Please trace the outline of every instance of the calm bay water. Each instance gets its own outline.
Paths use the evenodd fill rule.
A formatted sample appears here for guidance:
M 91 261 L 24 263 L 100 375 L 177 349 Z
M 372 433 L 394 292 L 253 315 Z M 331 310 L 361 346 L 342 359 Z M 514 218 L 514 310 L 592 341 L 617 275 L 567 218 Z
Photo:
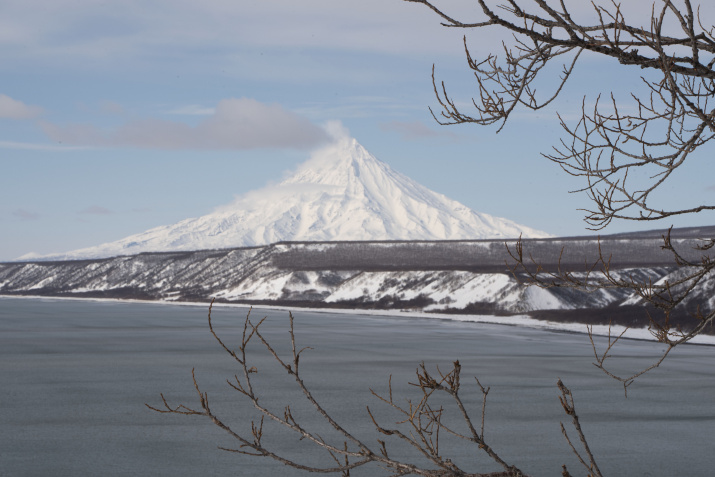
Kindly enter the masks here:
M 295 311 L 298 346 L 312 346 L 301 361 L 303 379 L 335 418 L 371 445 L 377 438 L 364 408 L 368 404 L 387 428 L 398 418 L 370 395 L 370 388 L 384 392 L 391 374 L 395 395 L 418 397 L 407 382 L 414 381 L 414 370 L 420 362 L 448 370 L 455 359 L 461 360 L 465 399 L 478 421 L 481 397 L 468 377 L 474 375 L 490 388 L 486 422 L 486 438 L 501 456 L 532 475 L 559 475 L 564 462 L 575 475 L 581 472 L 560 432 L 559 421 L 567 422 L 557 398 L 556 379 L 561 378 L 575 393 L 577 411 L 602 472 L 609 475 L 712 475 L 715 458 L 715 347 L 689 346 L 676 350 L 666 363 L 631 386 L 627 400 L 620 385 L 594 368 L 590 343 L 586 336 L 505 326 L 420 319 Z M 173 404 L 199 405 L 191 380 L 192 367 L 213 408 L 240 432 L 250 430 L 251 407 L 224 382 L 239 370 L 208 332 L 205 307 L 82 301 L 0 299 L 0 476 L 151 475 L 163 476 L 226 475 L 252 476 L 304 475 L 268 461 L 219 451 L 216 446 L 232 447 L 233 443 L 226 433 L 201 418 L 156 414 L 143 404 L 161 405 L 160 392 Z M 256 347 L 257 383 L 265 392 L 265 402 L 281 412 L 284 405 L 295 402 L 294 415 L 307 426 L 314 424 L 330 436 L 265 353 Z M 634 370 L 651 362 L 661 349 L 654 343 L 628 341 L 613 352 L 618 368 Z M 476 449 L 444 440 L 443 453 L 473 472 L 496 470 Z M 268 316 L 263 332 L 281 351 L 288 351 L 287 311 L 253 310 L 257 318 Z M 246 309 L 218 307 L 214 314 L 217 330 L 236 346 Z M 309 463 L 319 459 L 303 442 L 267 427 L 266 440 L 285 447 L 288 453 Z M 354 475 L 382 475 L 379 469 L 372 467 Z M 394 455 L 407 459 L 409 454 L 398 446 Z

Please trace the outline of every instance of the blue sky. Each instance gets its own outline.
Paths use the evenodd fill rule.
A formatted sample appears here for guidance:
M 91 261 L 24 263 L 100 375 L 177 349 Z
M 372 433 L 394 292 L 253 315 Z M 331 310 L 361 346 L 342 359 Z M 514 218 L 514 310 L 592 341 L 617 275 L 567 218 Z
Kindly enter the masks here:
M 458 101 L 467 103 L 475 87 L 464 58 L 461 31 L 441 27 L 437 18 L 425 7 L 396 0 L 265 0 L 258 2 L 239 0 L 7 0 L 0 10 L 0 260 L 9 260 L 29 252 L 61 252 L 110 241 L 157 226 L 208 213 L 236 196 L 278 180 L 325 140 L 324 124 L 339 120 L 368 150 L 403 174 L 474 209 L 560 235 L 588 234 L 578 208 L 589 205 L 582 195 L 567 193 L 581 184 L 538 155 L 556 145 L 561 134 L 554 110 L 575 118 L 584 94 L 591 103 L 599 92 L 627 95 L 627 88 L 638 88 L 640 70 L 625 70 L 614 61 L 585 57 L 555 108 L 537 113 L 519 112 L 499 135 L 494 127 L 438 126 L 427 109 L 436 106 L 430 76 L 432 65 Z M 715 200 L 715 179 L 705 151 L 665 187 L 662 196 L 687 206 Z M 711 214 L 683 218 L 665 223 L 614 223 L 605 232 L 714 223 Z M 494 31 L 470 32 L 467 39 L 475 57 L 499 50 L 503 35 Z M 443 2 L 451 12 L 475 17 L 474 1 Z

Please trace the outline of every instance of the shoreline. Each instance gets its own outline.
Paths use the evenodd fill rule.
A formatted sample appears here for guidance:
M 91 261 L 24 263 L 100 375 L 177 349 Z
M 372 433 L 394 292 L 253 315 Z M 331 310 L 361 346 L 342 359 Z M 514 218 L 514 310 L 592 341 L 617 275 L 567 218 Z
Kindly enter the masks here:
M 588 335 L 587 325 L 582 323 L 567 323 L 544 320 L 538 320 L 525 315 L 512 315 L 508 316 L 432 313 L 428 313 L 411 310 L 397 310 L 326 308 L 294 307 L 275 305 L 250 305 L 234 303 L 214 303 L 213 307 L 263 309 L 296 312 L 305 311 L 313 313 L 353 315 L 363 315 L 389 317 L 431 319 L 471 323 L 494 324 L 504 326 L 515 326 L 549 331 Z M 50 301 L 54 300 L 67 301 L 89 301 L 109 303 L 122 303 L 208 307 L 208 302 L 183 302 L 164 300 L 115 299 L 109 298 L 75 297 L 32 296 L 24 295 L 0 295 L 0 301 L 4 299 L 17 299 Z M 590 325 L 593 336 L 606 337 L 616 337 L 625 331 L 621 339 L 657 342 L 647 328 L 628 328 L 618 325 L 611 326 L 603 325 Z M 685 344 L 696 345 L 715 346 L 715 336 L 705 335 L 698 335 Z

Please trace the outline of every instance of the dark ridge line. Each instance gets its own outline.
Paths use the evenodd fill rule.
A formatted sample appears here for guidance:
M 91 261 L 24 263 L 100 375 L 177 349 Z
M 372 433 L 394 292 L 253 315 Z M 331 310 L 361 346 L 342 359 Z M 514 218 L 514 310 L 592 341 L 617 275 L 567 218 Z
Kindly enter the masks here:
M 239 250 L 252 250 L 266 248 L 276 248 L 277 246 L 306 245 L 397 244 L 439 244 L 462 243 L 466 244 L 477 243 L 498 243 L 515 242 L 519 238 L 500 238 L 496 239 L 462 239 L 440 240 L 377 240 L 311 241 L 281 241 L 263 245 L 209 249 L 200 249 L 194 250 L 141 252 L 136 254 L 118 255 L 109 257 L 60 260 L 29 260 L 0 262 L 1 265 L 28 264 L 91 263 L 102 262 L 127 257 L 156 256 L 172 256 L 183 257 L 198 253 L 215 253 L 220 255 Z M 667 233 L 669 229 L 655 229 L 647 231 L 626 232 L 604 235 L 593 235 L 521 239 L 525 243 L 581 242 L 623 240 L 646 240 L 659 239 Z M 673 228 L 671 237 L 675 239 L 695 239 L 699 235 L 706 234 L 710 236 L 715 236 L 715 226 L 700 226 L 698 227 L 689 227 Z

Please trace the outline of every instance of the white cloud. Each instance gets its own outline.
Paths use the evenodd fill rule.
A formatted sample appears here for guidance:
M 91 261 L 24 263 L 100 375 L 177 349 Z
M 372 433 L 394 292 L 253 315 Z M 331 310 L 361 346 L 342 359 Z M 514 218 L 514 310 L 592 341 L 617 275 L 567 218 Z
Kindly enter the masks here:
M 43 111 L 41 107 L 28 105 L 20 101 L 3 94 L 0 94 L 0 118 L 17 119 L 31 119 L 37 117 L 42 114 Z
M 349 139 L 352 137 L 349 130 L 341 121 L 337 120 L 333 120 L 325 123 L 324 128 L 326 132 L 334 142 L 342 140 Z
M 180 149 L 199 149 L 208 150 L 227 149 L 240 150 L 260 148 L 310 148 L 329 140 L 326 132 L 303 117 L 289 111 L 277 104 L 265 104 L 250 98 L 220 100 L 213 113 L 194 127 L 180 122 L 153 118 L 130 121 L 115 129 L 106 131 L 89 124 L 59 125 L 43 121 L 39 125 L 52 140 L 68 144 L 91 146 L 128 147 L 175 150 Z
M 204 0 L 200 2 L 185 0 L 124 0 L 120 2 L 99 2 L 93 0 L 24 0 L 4 2 L 0 25 L 0 52 L 5 60 L 59 62 L 64 66 L 97 68 L 97 64 L 134 68 L 139 61 L 144 65 L 161 65 L 157 58 L 201 63 L 208 57 L 219 58 L 221 69 L 232 63 L 242 75 L 260 74 L 266 67 L 262 62 L 255 68 L 258 55 L 266 52 L 265 61 L 283 68 L 286 60 L 297 54 L 299 59 L 289 69 L 291 77 L 296 77 L 295 68 L 306 62 L 306 50 L 339 52 L 346 54 L 363 52 L 418 57 L 427 56 L 444 65 L 446 57 L 463 59 L 462 36 L 466 34 L 473 53 L 478 57 L 490 52 L 501 52 L 501 41 L 513 44 L 513 39 L 503 29 L 489 28 L 477 31 L 441 27 L 439 17 L 426 6 L 402 1 L 371 0 L 349 1 L 323 0 L 268 0 L 257 2 L 242 0 Z M 446 13 L 466 22 L 483 21 L 484 16 L 473 0 L 451 0 L 437 3 Z M 624 2 L 619 9 L 635 24 L 649 24 L 650 8 L 644 11 L 642 2 Z M 591 2 L 568 1 L 573 18 L 593 21 L 595 16 Z M 711 17 L 715 4 L 701 3 L 703 18 Z M 498 8 L 500 0 L 486 2 L 499 12 L 509 15 Z M 320 65 L 321 75 L 338 70 Z M 529 5 L 529 13 L 542 13 L 537 5 Z M 235 61 L 241 54 L 252 58 Z M 610 5 L 609 0 L 599 0 L 599 4 Z M 352 74 L 366 68 L 354 68 Z
M 164 47 L 179 49 L 185 46 L 203 49 L 213 47 L 226 50 L 238 47 L 297 48 L 342 49 L 399 53 L 427 51 L 446 51 L 446 44 L 440 40 L 428 39 L 423 34 L 425 29 L 440 30 L 439 19 L 426 8 L 397 1 L 367 0 L 352 2 L 329 0 L 268 0 L 260 2 L 209 0 L 197 2 L 183 0 L 124 0 L 120 2 L 97 2 L 93 0 L 66 0 L 40 1 L 26 0 L 12 3 L 4 10 L 0 25 L 0 45 L 17 49 L 18 43 L 25 47 L 22 52 L 50 56 L 63 52 L 63 57 L 115 58 L 120 55 L 152 52 Z M 463 11 L 474 0 L 459 0 L 455 5 Z M 448 37 L 459 38 L 463 34 L 455 31 Z
M 185 0 L 124 0 L 120 2 L 99 2 L 91 0 L 24 0 L 5 3 L 0 21 L 0 43 L 26 54 L 28 49 L 37 52 L 63 51 L 67 54 L 113 58 L 117 53 L 146 51 L 165 46 L 179 47 L 193 45 L 198 48 L 213 46 L 231 49 L 239 45 L 288 48 L 349 49 L 355 51 L 375 51 L 402 54 L 440 53 L 462 55 L 452 40 L 459 40 L 467 30 L 441 27 L 440 18 L 426 6 L 399 1 L 363 0 L 357 2 L 329 0 L 266 0 L 259 2 L 240 0 L 204 0 L 200 2 Z M 466 22 L 482 21 L 484 16 L 473 0 L 449 0 L 436 3 L 444 12 Z M 649 23 L 650 9 L 643 15 L 643 5 L 638 2 L 624 2 L 620 9 L 629 17 Z M 591 2 L 569 1 L 573 17 L 593 19 L 595 15 Z M 488 43 L 499 46 L 500 40 L 491 28 Z M 542 13 L 538 6 L 528 6 L 529 13 Z M 499 13 L 499 0 L 487 2 Z M 608 0 L 600 0 L 599 4 L 609 5 Z M 711 10 L 710 5 L 702 5 L 703 10 Z M 442 35 L 431 35 L 440 30 Z

